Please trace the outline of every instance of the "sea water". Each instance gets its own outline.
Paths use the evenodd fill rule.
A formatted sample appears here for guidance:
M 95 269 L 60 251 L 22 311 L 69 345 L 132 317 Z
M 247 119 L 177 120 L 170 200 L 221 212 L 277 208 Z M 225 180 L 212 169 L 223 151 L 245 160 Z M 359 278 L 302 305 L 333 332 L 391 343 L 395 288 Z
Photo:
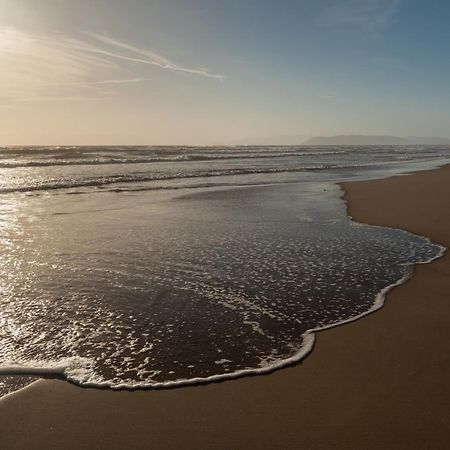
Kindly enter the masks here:
M 12 147 L 0 149 L 0 392 L 4 394 L 25 385 L 37 377 L 62 377 L 79 385 L 115 388 L 151 388 L 176 386 L 267 372 L 299 360 L 311 350 L 315 331 L 361 317 L 381 306 L 386 291 L 410 276 L 413 264 L 429 262 L 442 254 L 443 248 L 427 239 L 398 230 L 355 223 L 348 218 L 338 181 L 380 177 L 438 166 L 449 161 L 449 147 L 298 147 Z

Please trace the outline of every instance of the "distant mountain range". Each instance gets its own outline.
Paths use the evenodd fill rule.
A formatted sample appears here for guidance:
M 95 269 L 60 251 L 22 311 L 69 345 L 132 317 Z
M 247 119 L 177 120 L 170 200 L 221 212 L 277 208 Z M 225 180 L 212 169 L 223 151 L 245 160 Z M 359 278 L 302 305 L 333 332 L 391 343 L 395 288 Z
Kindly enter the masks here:
M 255 137 L 232 142 L 233 145 L 450 145 L 450 139 L 437 137 L 409 136 L 403 137 L 384 135 L 346 135 L 324 136 L 311 137 L 298 135 L 281 135 L 283 136 Z
M 311 136 L 295 135 L 276 135 L 278 136 L 254 137 L 245 138 L 232 142 L 232 145 L 294 145 L 300 145 L 306 141 L 306 140 L 311 139 Z
M 303 145 L 428 145 L 450 145 L 450 139 L 445 138 L 433 137 L 408 136 L 406 137 L 388 136 L 378 135 L 335 135 L 337 136 L 323 137 L 313 137 L 303 142 Z

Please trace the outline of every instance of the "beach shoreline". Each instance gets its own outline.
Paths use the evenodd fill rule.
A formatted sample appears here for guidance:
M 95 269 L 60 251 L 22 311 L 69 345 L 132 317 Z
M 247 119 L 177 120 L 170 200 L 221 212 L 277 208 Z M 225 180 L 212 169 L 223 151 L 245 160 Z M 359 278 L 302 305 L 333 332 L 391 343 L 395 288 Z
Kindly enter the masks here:
M 266 376 L 252 377 L 221 383 L 163 391 L 121 392 L 80 388 L 62 381 L 43 380 L 0 400 L 0 445 L 5 449 L 36 448 L 140 448 L 173 449 L 215 448 L 219 449 L 332 448 L 386 448 L 405 449 L 446 448 L 450 434 L 450 388 L 445 385 L 450 372 L 449 341 L 450 309 L 448 303 L 450 259 L 448 254 L 430 264 L 416 266 L 414 276 L 404 284 L 388 293 L 384 308 L 357 321 L 317 333 L 315 350 L 301 363 Z M 355 221 L 402 229 L 429 238 L 442 245 L 450 247 L 449 214 L 445 209 L 450 191 L 450 165 L 440 169 L 378 180 L 342 183 L 349 214 Z

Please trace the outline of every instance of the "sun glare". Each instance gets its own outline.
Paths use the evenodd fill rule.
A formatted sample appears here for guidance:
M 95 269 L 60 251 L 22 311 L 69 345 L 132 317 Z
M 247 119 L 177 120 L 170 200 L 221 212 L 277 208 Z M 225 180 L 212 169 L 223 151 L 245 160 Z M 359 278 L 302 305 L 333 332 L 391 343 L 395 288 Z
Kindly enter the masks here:
M 0 28 L 0 52 L 13 51 L 17 45 L 19 41 L 19 32 L 12 28 L 9 27 L 5 28 Z

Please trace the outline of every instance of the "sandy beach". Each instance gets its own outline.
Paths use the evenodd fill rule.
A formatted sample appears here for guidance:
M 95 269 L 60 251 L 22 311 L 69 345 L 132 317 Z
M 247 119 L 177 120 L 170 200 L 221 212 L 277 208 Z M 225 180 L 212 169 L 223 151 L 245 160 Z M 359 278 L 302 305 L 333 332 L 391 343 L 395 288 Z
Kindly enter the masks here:
M 121 392 L 80 388 L 63 381 L 43 380 L 0 400 L 0 449 L 338 449 L 447 449 L 450 438 L 450 286 L 450 256 L 446 255 L 430 264 L 416 266 L 414 276 L 406 283 L 390 292 L 383 309 L 358 321 L 318 333 L 314 352 L 300 364 L 265 376 L 258 376 L 209 385 L 161 391 Z M 405 229 L 450 247 L 450 211 L 448 207 L 450 192 L 450 165 L 441 169 L 381 180 L 343 184 L 349 213 L 356 221 Z

